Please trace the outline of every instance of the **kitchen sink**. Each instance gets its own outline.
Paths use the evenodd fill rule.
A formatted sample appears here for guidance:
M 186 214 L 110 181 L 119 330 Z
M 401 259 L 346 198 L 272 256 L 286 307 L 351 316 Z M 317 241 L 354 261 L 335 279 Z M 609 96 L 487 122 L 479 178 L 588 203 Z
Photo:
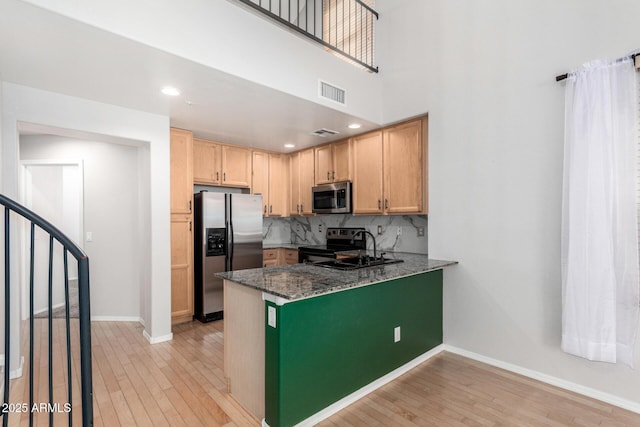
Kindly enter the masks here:
M 342 270 L 352 270 L 370 267 L 400 263 L 404 261 L 400 259 L 394 259 L 381 257 L 377 258 L 366 256 L 361 257 L 356 257 L 332 260 L 317 262 L 311 265 Z

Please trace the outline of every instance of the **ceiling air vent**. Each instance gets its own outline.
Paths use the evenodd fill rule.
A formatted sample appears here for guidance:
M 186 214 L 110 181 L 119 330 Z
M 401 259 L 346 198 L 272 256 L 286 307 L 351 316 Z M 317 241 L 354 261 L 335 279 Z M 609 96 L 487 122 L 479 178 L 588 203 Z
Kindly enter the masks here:
M 324 128 L 313 131 L 311 134 L 317 136 L 321 137 L 325 137 L 335 135 L 339 133 L 339 132 L 332 130 Z
M 338 103 L 342 105 L 346 105 L 346 91 L 328 83 L 320 80 L 319 95 L 321 97 Z

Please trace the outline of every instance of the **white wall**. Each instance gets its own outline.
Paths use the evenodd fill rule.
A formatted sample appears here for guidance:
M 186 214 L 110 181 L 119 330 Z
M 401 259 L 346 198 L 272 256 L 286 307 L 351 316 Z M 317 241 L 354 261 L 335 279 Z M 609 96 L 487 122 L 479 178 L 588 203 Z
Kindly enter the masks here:
M 118 144 L 90 141 L 48 135 L 20 136 L 20 160 L 55 160 L 78 159 L 84 162 L 84 231 L 92 233 L 92 242 L 81 243 L 90 259 L 91 291 L 91 314 L 93 318 L 126 319 L 137 319 L 141 317 L 140 302 L 140 254 L 150 248 L 141 246 L 138 234 L 138 167 L 137 147 Z
M 431 257 L 458 260 L 461 264 L 445 271 L 445 344 L 577 384 L 619 399 L 620 403 L 640 411 L 640 370 L 632 370 L 624 366 L 590 362 L 564 353 L 560 350 L 561 320 L 560 227 L 563 142 L 564 86 L 553 78 L 591 59 L 620 57 L 640 47 L 640 3 L 636 0 L 502 0 L 484 1 L 444 0 L 381 1 L 380 60 L 394 66 L 384 68 L 384 122 L 429 112 L 430 186 L 429 253 Z M 640 351 L 636 351 L 636 365 L 640 365 Z
M 281 27 L 234 1 L 188 0 L 180 1 L 162 0 L 154 2 L 133 2 L 125 0 L 117 0 L 106 2 L 102 0 L 62 0 L 54 2 L 43 0 L 26 0 L 27 2 L 77 20 L 241 78 L 343 111 L 376 123 L 381 123 L 381 80 L 377 74 L 365 72 L 325 51 L 320 45 Z M 348 91 L 347 107 L 318 98 L 318 77 Z
M 1 160 L 2 192 L 15 200 L 18 194 L 19 150 L 18 129 L 43 130 L 57 130 L 58 134 L 102 142 L 132 143 L 141 148 L 143 154 L 139 154 L 137 160 L 140 182 L 131 184 L 145 192 L 138 205 L 138 236 L 148 249 L 147 260 L 141 266 L 141 292 L 146 298 L 142 303 L 141 317 L 145 325 L 145 334 L 153 341 L 171 338 L 170 311 L 170 253 L 169 188 L 169 117 L 156 115 L 44 91 L 4 82 L 2 86 L 2 156 Z

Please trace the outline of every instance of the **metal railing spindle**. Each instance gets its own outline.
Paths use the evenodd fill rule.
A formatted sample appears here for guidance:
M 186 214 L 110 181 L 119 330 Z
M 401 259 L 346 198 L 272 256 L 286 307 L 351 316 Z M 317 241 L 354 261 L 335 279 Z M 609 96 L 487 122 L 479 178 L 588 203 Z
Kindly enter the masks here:
M 274 13 L 272 0 L 267 1 L 263 7 L 263 0 L 234 0 L 248 6 L 266 15 L 275 21 L 292 29 L 312 39 L 326 48 L 342 56 L 351 62 L 373 72 L 378 72 L 378 67 L 374 65 L 374 42 L 375 22 L 379 17 L 377 12 L 360 0 L 327 0 L 323 0 L 318 4 L 316 0 L 304 0 L 304 13 L 302 13 L 300 0 L 289 0 L 284 4 L 287 8 L 286 13 L 282 10 L 283 4 L 282 0 L 278 1 L 278 13 Z M 313 13 L 308 9 L 313 4 Z M 308 22 L 313 18 L 313 26 Z M 296 10 L 291 12 L 295 6 Z
M 49 243 L 49 260 L 48 283 L 48 314 L 47 318 L 48 322 L 48 374 L 49 398 L 49 402 L 52 408 L 53 406 L 53 317 L 52 313 L 53 309 L 53 248 L 54 238 L 50 234 Z M 53 425 L 53 411 L 49 411 L 49 417 L 50 425 Z
M 4 260 L 5 264 L 4 268 L 5 284 L 4 294 L 5 302 L 5 331 L 4 342 L 5 346 L 4 351 L 5 356 L 4 365 L 4 380 L 3 403 L 8 404 L 9 402 L 10 356 L 10 210 L 5 207 L 4 230 Z M 8 413 L 3 415 L 3 427 L 8 426 Z
M 68 251 L 64 249 L 63 261 L 65 293 L 65 315 L 66 337 L 67 365 L 68 397 L 67 395 L 68 402 L 72 403 L 72 367 L 71 360 L 72 356 L 71 351 L 71 337 L 70 314 L 69 285 L 68 262 Z M 68 413 L 69 421 L 69 425 L 72 425 L 72 405 Z
M 34 375 L 32 374 L 34 371 L 34 301 L 34 288 L 35 280 L 34 276 L 35 256 L 35 225 L 32 221 L 30 228 L 30 258 L 29 289 L 30 299 L 29 315 L 30 335 L 29 339 L 30 343 L 29 350 L 29 408 L 33 408 L 34 398 Z M 29 426 L 33 425 L 33 411 L 29 411 Z

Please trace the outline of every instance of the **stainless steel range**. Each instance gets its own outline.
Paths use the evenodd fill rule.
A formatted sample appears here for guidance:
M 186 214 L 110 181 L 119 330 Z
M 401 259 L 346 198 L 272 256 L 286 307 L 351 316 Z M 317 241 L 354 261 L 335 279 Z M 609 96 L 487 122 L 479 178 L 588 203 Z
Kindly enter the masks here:
M 299 247 L 299 262 L 313 262 L 324 261 L 337 258 L 337 252 L 355 250 L 366 250 L 367 245 L 366 234 L 362 232 L 356 235 L 357 232 L 365 230 L 363 227 L 357 228 L 328 228 L 326 233 L 327 243 L 324 245 L 319 245 Z

